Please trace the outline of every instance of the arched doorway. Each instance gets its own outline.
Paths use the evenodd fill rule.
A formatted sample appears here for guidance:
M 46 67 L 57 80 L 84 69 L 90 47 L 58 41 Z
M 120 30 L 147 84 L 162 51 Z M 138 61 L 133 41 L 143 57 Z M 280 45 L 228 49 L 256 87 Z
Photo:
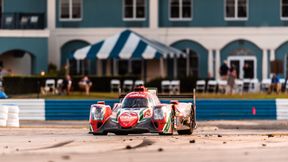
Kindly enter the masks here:
M 252 42 L 245 40 L 239 39 L 241 40 L 236 40 L 229 43 L 221 49 L 221 56 L 220 54 L 221 59 L 221 63 L 222 63 L 226 60 L 227 61 L 229 66 L 234 66 L 236 69 L 238 78 L 240 79 L 251 78 L 256 78 L 260 80 L 262 80 L 262 60 L 263 56 L 262 55 L 262 51 L 257 45 Z
M 5 69 L 7 73 L 9 73 L 17 75 L 29 75 L 33 74 L 34 64 L 35 64 L 35 60 L 34 56 L 30 53 L 26 51 L 22 50 L 15 49 L 15 50 L 6 51 L 0 55 L 0 66 L 4 68 L 2 69 Z
M 81 40 L 73 40 L 64 44 L 61 48 L 61 68 L 65 68 L 64 67 L 67 63 L 68 60 L 69 62 L 69 70 L 70 74 L 74 75 L 91 74 L 95 73 L 96 69 L 96 60 L 87 60 L 77 61 L 73 59 L 70 59 L 70 55 L 75 51 L 79 49 L 87 46 L 90 45 L 88 42 Z
M 197 42 L 190 40 L 181 40 L 172 44 L 171 46 L 180 50 L 187 54 L 186 55 L 185 57 L 181 57 L 177 59 L 177 78 L 188 77 L 203 78 L 207 78 L 208 76 L 208 64 L 207 66 L 208 60 L 208 50 L 202 46 L 202 45 Z M 171 67 L 173 67 L 173 59 L 168 59 L 168 65 L 167 69 L 168 73 L 168 77 L 169 75 L 171 76 L 172 71 Z

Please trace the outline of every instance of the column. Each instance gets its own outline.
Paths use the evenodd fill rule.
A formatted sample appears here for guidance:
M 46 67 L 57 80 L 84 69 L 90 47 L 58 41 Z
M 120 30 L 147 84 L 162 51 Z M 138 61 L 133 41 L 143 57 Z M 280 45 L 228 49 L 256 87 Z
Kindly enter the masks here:
M 208 76 L 210 73 L 210 77 L 212 77 L 213 79 L 214 75 L 214 69 L 213 66 L 214 68 L 213 59 L 214 59 L 213 56 L 213 51 L 214 50 L 210 49 L 208 55 Z
M 158 0 L 149 0 L 149 22 L 150 28 L 158 28 L 158 7 L 159 3 Z
M 220 77 L 219 70 L 221 65 L 221 61 L 220 50 L 217 49 L 216 52 L 215 60 L 215 64 L 216 74 L 215 75 L 216 79 L 220 79 Z
M 53 30 L 55 29 L 56 25 L 55 26 L 56 22 L 56 0 L 47 0 L 47 25 L 48 29 Z
M 275 61 L 275 50 L 274 49 L 270 49 L 270 61 Z
M 61 66 L 61 52 L 60 48 L 61 48 L 57 41 L 55 34 L 54 33 L 56 32 L 54 32 L 56 28 L 56 0 L 46 0 L 47 5 L 46 6 L 47 9 L 46 14 L 46 18 L 47 30 L 49 30 L 50 34 L 50 35 L 48 38 L 48 61 L 55 64 L 58 68 L 59 69 L 64 68 L 62 67 Z
M 262 79 L 267 79 L 268 77 L 268 53 L 267 49 L 263 49 L 263 53 L 262 68 Z
M 268 65 L 273 61 L 275 61 L 275 50 L 273 49 L 268 50 L 270 51 L 270 57 L 268 62 L 267 67 L 270 67 L 270 68 L 271 69 L 269 70 L 268 68 L 267 71 L 268 69 L 267 76 L 268 77 L 270 77 L 271 73 L 273 72 L 270 71 L 272 69 L 272 67 Z M 271 72 L 269 74 L 269 71 Z M 284 63 L 284 60 L 283 61 Z

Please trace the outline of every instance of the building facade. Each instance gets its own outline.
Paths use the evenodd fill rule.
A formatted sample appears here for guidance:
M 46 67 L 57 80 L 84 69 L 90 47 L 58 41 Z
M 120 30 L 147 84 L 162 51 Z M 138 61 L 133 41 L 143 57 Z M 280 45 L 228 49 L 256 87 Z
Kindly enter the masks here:
M 48 64 L 53 63 L 60 68 L 66 65 L 69 56 L 73 51 L 107 38 L 128 28 L 150 39 L 159 41 L 165 44 L 183 51 L 188 55 L 182 58 L 160 60 L 150 60 L 146 62 L 147 78 L 166 77 L 175 78 L 191 76 L 202 78 L 219 78 L 219 69 L 224 60 L 236 66 L 240 79 L 244 76 L 243 65 L 248 63 L 253 70 L 253 77 L 260 80 L 270 77 L 271 71 L 271 62 L 278 60 L 278 64 L 281 68 L 280 72 L 283 77 L 288 76 L 288 0 L 282 0 L 0 0 L 1 21 L 0 38 L 0 63 L 16 72 L 28 74 L 36 74 L 43 70 L 47 70 Z M 138 73 L 145 71 L 138 66 L 142 61 L 136 60 L 88 60 L 80 62 L 71 62 L 72 70 L 76 73 L 88 73 L 100 76 L 123 75 L 127 73 Z M 158 65 L 162 61 L 166 62 L 164 72 L 155 73 L 155 70 L 159 70 Z

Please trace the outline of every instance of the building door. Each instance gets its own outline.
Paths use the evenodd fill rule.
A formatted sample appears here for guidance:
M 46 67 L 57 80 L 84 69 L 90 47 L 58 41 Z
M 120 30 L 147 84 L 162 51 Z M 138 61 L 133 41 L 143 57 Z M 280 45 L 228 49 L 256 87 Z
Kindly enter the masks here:
M 228 62 L 230 67 L 234 66 L 236 68 L 237 74 L 237 78 L 242 79 L 247 79 L 256 78 L 256 69 L 257 65 L 256 58 L 255 56 L 229 56 L 228 58 Z

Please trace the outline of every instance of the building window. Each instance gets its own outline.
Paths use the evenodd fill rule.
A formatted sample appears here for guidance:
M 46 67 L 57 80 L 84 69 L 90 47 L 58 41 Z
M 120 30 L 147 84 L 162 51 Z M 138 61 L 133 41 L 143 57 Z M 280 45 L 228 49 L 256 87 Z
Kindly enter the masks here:
M 78 21 L 82 19 L 82 11 L 83 1 L 81 0 L 61 0 L 60 3 L 60 20 L 69 21 Z
M 225 19 L 228 20 L 247 20 L 248 12 L 248 0 L 225 0 Z
M 281 0 L 281 19 L 283 19 L 288 20 L 288 0 Z
M 124 9 L 124 20 L 145 20 L 146 16 L 146 0 L 124 0 L 123 11 Z
M 192 18 L 192 0 L 170 0 L 170 20 L 191 20 Z

